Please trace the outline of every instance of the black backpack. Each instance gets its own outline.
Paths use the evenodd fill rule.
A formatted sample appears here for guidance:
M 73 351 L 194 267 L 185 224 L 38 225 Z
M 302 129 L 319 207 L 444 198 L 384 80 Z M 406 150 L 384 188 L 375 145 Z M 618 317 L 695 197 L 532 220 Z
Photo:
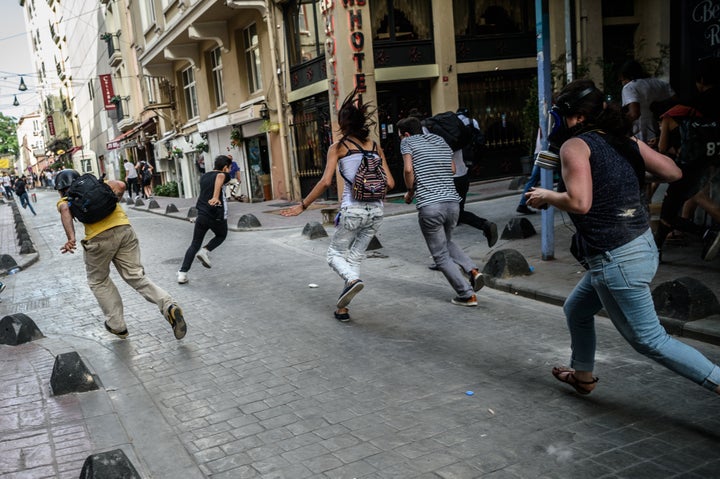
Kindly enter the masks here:
M 699 117 L 686 117 L 677 119 L 680 135 L 680 150 L 676 160 L 678 166 L 683 167 L 692 165 L 705 166 L 716 165 L 720 164 L 720 121 Z
M 453 151 L 461 150 L 471 143 L 473 134 L 472 129 L 465 125 L 455 112 L 448 111 L 448 112 L 438 114 L 428 118 L 423 121 L 423 125 L 427 128 L 429 132 L 437 135 L 443 138 Z
M 83 223 L 94 223 L 103 219 L 112 213 L 115 209 L 118 202 L 118 198 L 109 185 L 101 181 L 90 173 L 86 173 L 74 180 L 68 189 L 66 196 L 69 208 L 74 217 Z

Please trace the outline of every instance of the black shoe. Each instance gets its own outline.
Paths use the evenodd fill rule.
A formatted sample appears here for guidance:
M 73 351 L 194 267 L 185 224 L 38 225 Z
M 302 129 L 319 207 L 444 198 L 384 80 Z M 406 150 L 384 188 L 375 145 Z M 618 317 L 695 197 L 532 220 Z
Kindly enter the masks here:
M 6 286 L 4 283 L 0 282 L 0 293 L 1 293 L 5 290 Z
M 340 313 L 336 311 L 334 313 L 335 319 L 336 319 L 341 322 L 348 322 L 350 321 L 350 317 L 349 313 L 350 312 Z
M 428 265 L 428 269 L 435 271 L 439 271 L 439 266 L 438 268 L 437 264 L 433 264 L 429 266 Z
M 104 325 L 105 325 L 105 329 L 112 334 L 117 336 L 122 339 L 123 339 L 127 338 L 129 334 L 127 328 L 122 331 L 117 331 L 113 329 L 105 322 Z
M 172 327 L 176 339 L 180 340 L 185 336 L 187 331 L 187 327 L 184 318 L 183 313 L 180 307 L 173 303 L 168 308 L 164 316 Z
M 706 261 L 711 261 L 715 259 L 720 251 L 720 235 L 717 230 L 712 229 L 708 229 L 703 237 L 703 244 L 704 244 L 701 258 Z
M 337 308 L 345 308 L 349 304 L 356 294 L 362 290 L 364 286 L 362 280 L 358 279 L 347 285 L 342 292 L 338 299 L 337 304 Z
M 493 247 L 496 243 L 498 239 L 497 225 L 495 223 L 487 221 L 483 226 L 482 230 L 487 239 L 488 247 Z
M 520 205 L 516 208 L 516 212 L 522 214 L 526 215 L 529 214 L 535 214 L 536 212 L 537 211 L 532 210 L 526 205 Z
M 470 282 L 474 292 L 476 292 L 483 288 L 485 284 L 484 280 L 484 276 L 478 270 L 473 270 L 470 274 Z

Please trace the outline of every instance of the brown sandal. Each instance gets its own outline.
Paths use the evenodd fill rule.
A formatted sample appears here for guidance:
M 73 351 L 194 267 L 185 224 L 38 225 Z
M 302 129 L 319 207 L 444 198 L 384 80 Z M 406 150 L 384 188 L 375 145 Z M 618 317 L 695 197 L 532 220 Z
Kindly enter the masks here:
M 558 380 L 572 386 L 579 394 L 586 395 L 590 394 L 594 389 L 596 384 L 600 379 L 596 377 L 593 377 L 592 381 L 580 381 L 574 374 L 575 370 L 571 368 L 559 367 L 553 367 L 552 372 L 553 376 Z

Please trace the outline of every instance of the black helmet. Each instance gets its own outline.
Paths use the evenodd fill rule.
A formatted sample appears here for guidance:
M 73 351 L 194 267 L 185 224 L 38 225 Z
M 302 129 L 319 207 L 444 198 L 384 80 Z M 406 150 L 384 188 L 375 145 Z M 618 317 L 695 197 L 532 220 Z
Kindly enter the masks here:
M 79 173 L 75 170 L 69 169 L 65 169 L 60 171 L 57 175 L 55 179 L 55 186 L 54 186 L 56 190 L 63 190 L 69 188 L 74 180 L 80 177 Z

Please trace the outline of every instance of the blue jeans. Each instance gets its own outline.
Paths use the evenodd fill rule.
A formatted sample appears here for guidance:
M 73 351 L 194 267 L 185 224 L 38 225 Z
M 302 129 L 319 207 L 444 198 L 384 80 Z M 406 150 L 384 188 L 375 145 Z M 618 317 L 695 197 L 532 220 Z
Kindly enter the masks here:
M 538 184 L 540 180 L 540 170 L 541 172 L 540 166 L 534 165 L 530 176 L 527 182 L 524 187 L 519 204 L 520 207 L 526 205 L 527 200 L 525 195 L 530 189 Z
M 418 209 L 418 219 L 421 231 L 424 237 L 429 250 L 439 270 L 443 273 L 450 284 L 460 297 L 468 299 L 474 292 L 469 282 L 458 269 L 457 264 L 467 273 L 477 268 L 475 264 L 462 249 L 452 242 L 452 232 L 458 220 L 460 208 L 459 202 L 442 202 L 429 204 Z
M 28 193 L 26 192 L 25 192 L 20 195 L 19 195 L 21 203 L 22 208 L 29 207 L 34 216 L 36 213 L 29 199 Z
M 601 308 L 605 308 L 616 329 L 635 350 L 675 372 L 710 390 L 715 390 L 720 384 L 720 368 L 695 349 L 669 336 L 661 325 L 656 313 L 649 285 L 655 274 L 658 263 L 658 253 L 650 229 L 644 234 L 624 245 L 608 252 L 587 258 L 590 269 L 576 286 L 564 304 L 564 310 L 571 336 L 571 347 L 572 351 L 571 366 L 580 371 L 593 371 L 596 343 L 594 316 Z
M 327 252 L 327 262 L 334 271 L 345 280 L 345 284 L 360 278 L 359 270 L 360 262 L 364 259 L 366 250 L 373 237 L 377 232 L 383 220 L 383 208 L 374 204 L 370 204 L 363 206 L 348 206 L 341 209 L 338 223 Z

